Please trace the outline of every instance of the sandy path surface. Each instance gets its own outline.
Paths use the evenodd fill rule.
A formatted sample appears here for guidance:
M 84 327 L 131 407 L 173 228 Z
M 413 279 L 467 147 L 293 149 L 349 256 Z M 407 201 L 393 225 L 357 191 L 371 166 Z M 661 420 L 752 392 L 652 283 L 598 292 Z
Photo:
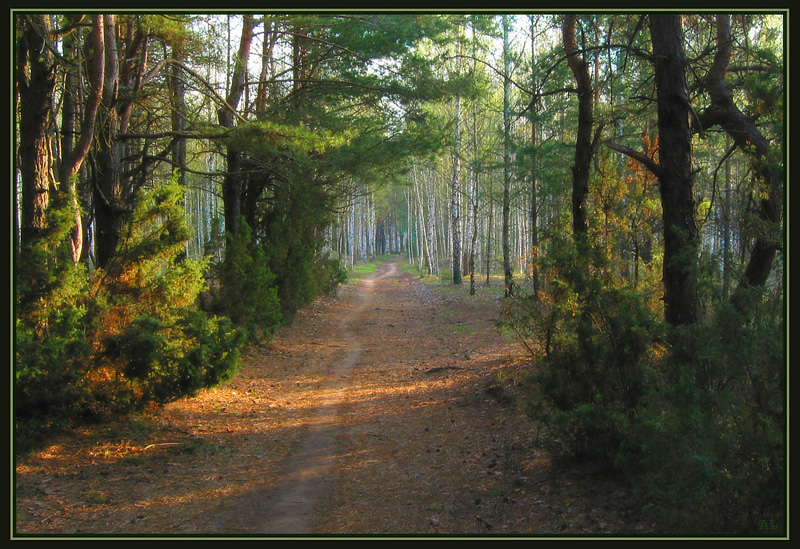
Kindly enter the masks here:
M 15 534 L 26 536 L 128 535 L 157 537 L 167 535 L 259 537 L 369 535 L 507 535 L 649 533 L 656 526 L 645 522 L 623 486 L 596 471 L 590 464 L 556 464 L 546 452 L 540 430 L 524 414 L 524 391 L 530 364 L 517 341 L 496 329 L 502 314 L 502 288 L 479 286 L 477 296 L 468 296 L 468 288 L 425 283 L 399 270 L 397 261 L 387 261 L 373 275 L 344 284 L 337 297 L 321 299 L 305 309 L 267 345 L 249 350 L 234 380 L 131 422 L 86 428 L 66 435 L 16 463 Z
M 316 413 L 319 421 L 311 426 L 291 458 L 285 470 L 280 473 L 285 483 L 272 497 L 261 518 L 248 531 L 253 533 L 276 534 L 302 534 L 313 533 L 316 523 L 314 512 L 320 501 L 330 489 L 329 479 L 338 459 L 338 434 L 336 426 L 340 421 L 340 410 L 350 384 L 351 371 L 357 366 L 362 353 L 362 344 L 359 337 L 359 316 L 372 304 L 374 286 L 384 279 L 397 276 L 398 271 L 396 263 L 383 264 L 377 273 L 359 282 L 353 298 L 355 307 L 339 320 L 339 329 L 344 346 L 341 356 L 335 358 L 330 368 L 329 375 L 322 385 L 322 397 Z

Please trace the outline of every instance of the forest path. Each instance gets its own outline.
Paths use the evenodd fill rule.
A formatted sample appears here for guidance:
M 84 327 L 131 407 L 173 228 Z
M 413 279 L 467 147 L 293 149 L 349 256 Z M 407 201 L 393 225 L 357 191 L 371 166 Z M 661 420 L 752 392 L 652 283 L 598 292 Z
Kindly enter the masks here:
M 313 385 L 305 394 L 303 431 L 291 433 L 294 442 L 279 465 L 270 471 L 270 478 L 240 496 L 238 505 L 222 511 L 212 530 L 231 533 L 262 534 L 402 533 L 485 530 L 488 518 L 471 516 L 475 500 L 466 493 L 484 490 L 472 484 L 463 466 L 468 456 L 481 473 L 486 463 L 493 469 L 502 454 L 488 440 L 497 421 L 487 419 L 486 411 L 468 410 L 510 400 L 491 373 L 520 350 L 517 343 L 497 333 L 501 301 L 496 297 L 457 299 L 458 295 L 444 296 L 399 269 L 397 259 L 381 263 L 374 273 L 343 288 L 336 303 L 329 303 L 322 312 L 297 318 L 290 329 L 278 335 L 273 345 L 297 361 L 299 385 Z M 474 386 L 476 380 L 499 391 L 493 396 Z M 487 420 L 476 434 L 468 419 Z M 469 526 L 462 523 L 461 511 L 468 509 Z M 515 434 L 517 443 L 527 436 L 525 430 Z M 304 351 L 310 343 L 313 348 L 309 354 Z M 464 412 L 476 413 L 471 419 Z
M 518 341 L 497 330 L 503 304 L 501 285 L 479 285 L 477 296 L 468 296 L 468 286 L 423 281 L 400 270 L 397 259 L 381 263 L 374 274 L 343 284 L 336 297 L 322 298 L 300 312 L 291 324 L 280 329 L 269 344 L 248 350 L 237 376 L 218 387 L 169 405 L 143 421 L 83 429 L 16 463 L 16 533 L 27 535 L 160 535 L 223 536 L 443 535 L 647 533 L 653 526 L 642 522 L 624 487 L 587 465 L 553 463 L 544 447 L 545 437 L 524 413 L 524 394 L 530 367 Z
M 311 426 L 280 476 L 284 481 L 282 487 L 275 493 L 259 521 L 252 525 L 252 532 L 270 534 L 304 534 L 313 532 L 315 518 L 312 512 L 330 488 L 328 480 L 331 470 L 336 466 L 337 454 L 337 427 L 340 407 L 345 398 L 351 371 L 358 363 L 362 353 L 362 345 L 359 339 L 359 318 L 373 300 L 373 292 L 376 282 L 398 274 L 397 263 L 382 264 L 377 272 L 359 282 L 353 298 L 354 307 L 337 321 L 344 346 L 341 356 L 334 360 L 327 377 L 322 383 L 320 402 L 316 413 L 319 421 Z

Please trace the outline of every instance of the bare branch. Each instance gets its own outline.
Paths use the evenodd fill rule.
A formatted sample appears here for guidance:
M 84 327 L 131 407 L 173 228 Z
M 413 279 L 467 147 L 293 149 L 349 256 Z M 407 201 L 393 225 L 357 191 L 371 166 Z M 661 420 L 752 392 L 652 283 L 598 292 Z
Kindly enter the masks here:
M 661 169 L 659 165 L 651 158 L 644 153 L 616 143 L 610 140 L 607 140 L 603 142 L 606 146 L 635 160 L 642 164 L 657 177 L 660 177 Z

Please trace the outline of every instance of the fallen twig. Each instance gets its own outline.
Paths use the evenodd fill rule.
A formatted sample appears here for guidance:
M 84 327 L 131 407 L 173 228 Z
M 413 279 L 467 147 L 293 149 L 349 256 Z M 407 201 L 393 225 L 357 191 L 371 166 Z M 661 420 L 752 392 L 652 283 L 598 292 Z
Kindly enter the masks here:
M 151 448 L 159 446 L 178 446 L 182 443 L 155 443 L 147 446 L 142 450 L 145 451 Z

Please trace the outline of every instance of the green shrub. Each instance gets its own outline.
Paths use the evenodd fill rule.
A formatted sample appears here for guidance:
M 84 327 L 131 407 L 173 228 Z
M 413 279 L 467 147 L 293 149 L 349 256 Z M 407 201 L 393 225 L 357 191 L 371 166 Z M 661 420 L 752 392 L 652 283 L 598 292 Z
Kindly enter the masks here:
M 585 252 L 581 258 L 569 244 L 552 253 L 554 277 L 540 301 L 520 296 L 508 310 L 508 320 L 537 359 L 537 371 L 531 377 L 527 412 L 547 427 L 552 449 L 562 455 L 590 458 L 623 475 L 632 484 L 645 509 L 670 533 L 779 534 L 785 522 L 786 369 L 782 295 L 763 294 L 759 311 L 745 319 L 727 304 L 717 304 L 707 318 L 690 327 L 666 327 L 649 293 L 616 286 L 606 276 L 602 258 Z M 779 530 L 765 530 L 762 524 L 777 525 Z
M 91 347 L 81 330 L 82 312 L 75 308 L 67 308 L 50 318 L 48 332 L 41 333 L 17 319 L 15 334 L 15 382 L 14 401 L 17 420 L 50 423 L 53 419 L 73 417 L 82 413 L 85 403 L 83 380 L 85 365 L 92 355 Z
M 339 286 L 347 282 L 348 278 L 348 274 L 347 269 L 342 266 L 340 262 L 336 259 L 331 258 L 328 254 L 319 254 L 315 264 L 311 282 L 319 295 L 329 295 L 335 293 Z
M 87 310 L 88 278 L 86 270 L 82 265 L 73 263 L 68 245 L 68 238 L 72 227 L 73 215 L 69 200 L 61 198 L 51 201 L 47 214 L 47 226 L 34 241 L 23 247 L 15 264 L 16 311 L 14 351 L 14 407 L 17 422 L 23 424 L 23 434 L 33 434 L 33 430 L 45 430 L 82 413 L 86 405 L 84 374 L 93 352 L 87 333 Z
M 84 269 L 72 263 L 64 244 L 66 232 L 54 221 L 47 236 L 22 252 L 18 277 L 26 276 L 18 285 L 18 315 L 15 332 L 15 410 L 18 436 L 28 439 L 51 428 L 81 421 L 104 419 L 141 410 L 150 405 L 166 403 L 195 393 L 201 388 L 210 387 L 230 377 L 237 368 L 245 336 L 226 318 L 211 318 L 193 305 L 203 284 L 204 261 L 180 260 L 188 233 L 184 223 L 181 188 L 172 184 L 142 194 L 116 255 L 105 269 L 98 269 L 89 281 Z
M 321 294 L 331 292 L 346 279 L 346 271 L 323 250 L 323 232 L 331 221 L 330 198 L 319 185 L 301 181 L 308 176 L 301 173 L 296 176 L 300 179 L 282 190 L 281 200 L 274 201 L 264 215 L 257 231 L 270 271 L 274 274 L 282 315 L 288 320 L 301 308 L 308 304 Z
M 676 346 L 688 338 L 692 347 L 698 349 L 690 361 L 684 349 L 667 355 L 660 366 L 659 382 L 651 387 L 647 406 L 640 410 L 617 460 L 617 465 L 630 473 L 640 491 L 651 503 L 651 509 L 667 526 L 695 531 L 746 534 L 780 533 L 761 529 L 761 520 L 783 526 L 785 518 L 785 424 L 783 375 L 785 364 L 781 345 L 782 323 L 774 314 L 762 313 L 757 321 L 749 322 L 726 305 L 719 309 L 713 321 L 694 328 L 691 333 L 681 329 L 673 336 Z
M 631 426 L 632 419 L 641 406 L 658 351 L 654 343 L 663 327 L 641 294 L 632 289 L 614 288 L 604 275 L 603 258 L 589 255 L 579 257 L 572 243 L 561 243 L 554 255 L 558 276 L 551 284 L 551 290 L 540 303 L 521 297 L 517 307 L 509 309 L 509 321 L 517 326 L 517 331 L 539 340 L 528 345 L 539 356 L 541 367 L 531 381 L 536 390 L 530 398 L 537 403 L 528 407 L 539 419 L 547 424 L 561 452 L 602 461 L 612 467 L 618 448 Z
M 167 403 L 177 397 L 194 396 L 200 389 L 214 386 L 231 378 L 238 365 L 239 349 L 244 343 L 244 333 L 234 328 L 230 320 L 223 318 L 208 319 L 202 312 L 188 310 L 175 323 L 171 324 L 146 316 L 138 318 L 128 326 L 118 339 L 119 357 L 124 365 L 123 372 L 139 402 Z
M 220 290 L 216 298 L 215 309 L 227 316 L 238 326 L 246 330 L 252 342 L 257 342 L 272 335 L 282 319 L 281 308 L 275 276 L 270 269 L 263 247 L 255 243 L 249 226 L 242 219 L 240 235 L 236 236 L 228 235 L 224 259 L 217 267 L 217 275 L 220 282 Z

